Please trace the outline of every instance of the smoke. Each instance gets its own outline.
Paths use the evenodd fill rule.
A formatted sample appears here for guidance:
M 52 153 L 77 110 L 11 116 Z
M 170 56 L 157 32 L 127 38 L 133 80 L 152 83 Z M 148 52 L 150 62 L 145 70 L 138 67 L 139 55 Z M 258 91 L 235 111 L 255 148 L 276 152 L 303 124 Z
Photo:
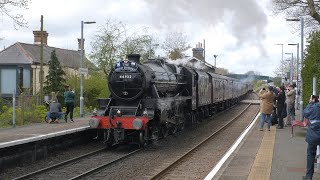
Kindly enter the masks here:
M 166 62 L 172 64 L 179 65 L 183 65 L 183 66 L 187 65 L 187 64 L 189 60 L 188 58 L 182 58 L 180 59 L 173 60 L 171 59 L 167 59 Z
M 191 67 L 199 70 L 203 70 L 206 69 L 206 64 L 205 66 L 204 62 L 200 61 L 190 62 L 190 58 L 180 58 L 182 59 L 172 60 L 170 59 L 166 60 L 166 62 L 171 64 L 180 65 Z
M 180 0 L 144 0 L 152 13 L 152 21 L 156 27 L 167 28 L 180 26 L 187 23 L 192 24 L 193 32 L 212 26 L 216 26 L 220 23 L 224 23 L 229 31 L 237 40 L 237 45 L 242 45 L 243 43 L 247 43 L 257 45 L 262 50 L 261 40 L 263 40 L 265 36 L 264 30 L 267 23 L 267 17 L 263 10 L 259 5 L 256 0 Z

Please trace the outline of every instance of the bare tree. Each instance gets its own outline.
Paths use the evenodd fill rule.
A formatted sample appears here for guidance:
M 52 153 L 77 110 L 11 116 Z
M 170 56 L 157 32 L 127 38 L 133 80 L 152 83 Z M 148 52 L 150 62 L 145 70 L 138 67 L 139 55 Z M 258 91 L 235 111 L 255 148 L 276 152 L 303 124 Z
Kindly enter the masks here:
M 274 72 L 277 77 L 283 77 L 281 76 L 287 77 L 290 72 L 290 60 L 288 60 L 280 62 L 280 64 L 278 68 L 276 68 L 276 70 Z M 292 69 L 293 73 L 293 78 L 296 79 L 297 77 L 297 60 L 295 57 L 293 60 L 293 65 Z
M 104 72 L 107 75 L 113 67 L 116 61 L 125 58 L 125 56 L 129 54 L 136 53 L 144 55 L 148 52 L 148 46 L 151 36 L 147 35 L 140 35 L 138 31 L 132 28 L 131 29 L 123 22 L 115 20 L 108 19 L 105 24 L 105 25 L 100 28 L 99 33 L 95 35 L 95 39 L 93 43 L 91 43 L 93 51 L 91 57 L 95 64 L 97 64 Z
M 308 31 L 315 30 L 313 29 L 318 29 L 320 26 L 320 16 L 318 12 L 319 12 L 320 8 L 320 1 L 310 0 L 273 0 L 273 12 L 276 14 L 280 14 L 285 13 L 285 15 L 289 18 L 296 17 L 294 18 L 300 17 L 304 17 L 305 19 L 305 25 Z
M 22 14 L 18 14 L 12 13 L 12 12 L 11 8 L 15 7 L 17 8 L 24 9 L 28 9 L 28 6 L 31 1 L 32 0 L 0 0 L 0 11 L 1 15 L 3 15 L 7 16 L 13 20 L 14 26 L 15 28 L 20 27 L 24 27 L 28 24 L 27 23 Z
M 173 60 L 180 59 L 178 58 L 183 58 L 184 54 L 184 52 L 190 48 L 190 47 L 191 46 L 187 45 L 188 39 L 186 34 L 182 32 L 169 32 L 166 36 L 162 47 L 166 52 L 169 58 Z

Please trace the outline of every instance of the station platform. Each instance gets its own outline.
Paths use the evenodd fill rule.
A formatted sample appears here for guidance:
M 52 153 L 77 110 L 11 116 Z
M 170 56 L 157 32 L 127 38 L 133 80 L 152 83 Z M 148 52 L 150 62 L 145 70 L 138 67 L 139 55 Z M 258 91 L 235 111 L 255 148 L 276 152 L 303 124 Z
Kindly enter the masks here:
M 293 136 L 291 136 L 291 126 L 283 129 L 277 129 L 276 126 L 271 126 L 271 131 L 267 131 L 267 123 L 264 127 L 264 131 L 259 131 L 260 123 L 260 117 L 258 117 L 254 125 L 244 139 L 217 172 L 212 179 L 227 180 L 237 179 L 238 180 L 295 180 L 301 180 L 304 175 L 305 177 L 306 168 L 307 148 L 307 144 L 305 141 L 305 137 L 307 129 L 306 127 L 300 127 L 296 126 L 294 127 Z M 317 180 L 320 179 L 320 174 L 315 163 L 315 171 L 313 179 Z M 300 117 L 300 111 L 296 109 L 296 118 Z
M 82 131 L 89 129 L 88 122 L 89 117 L 85 117 L 81 118 L 75 118 L 73 123 L 69 119 L 67 123 L 63 120 L 59 120 L 59 123 L 50 123 L 52 124 L 45 123 L 41 123 L 33 124 L 25 126 L 19 126 L 15 128 L 4 128 L 0 129 L 0 149 L 17 145 L 24 144 L 32 142 L 50 138 L 64 135 Z

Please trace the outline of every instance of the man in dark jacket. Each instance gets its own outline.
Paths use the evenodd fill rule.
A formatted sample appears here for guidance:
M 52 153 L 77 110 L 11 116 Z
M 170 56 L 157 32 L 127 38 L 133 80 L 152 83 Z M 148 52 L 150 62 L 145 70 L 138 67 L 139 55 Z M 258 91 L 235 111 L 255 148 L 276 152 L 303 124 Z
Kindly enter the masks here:
M 284 125 L 283 118 L 283 111 L 286 109 L 284 109 L 286 98 L 285 94 L 284 90 L 285 92 L 285 88 L 284 86 L 280 86 L 279 89 L 278 97 L 277 95 L 276 98 L 277 114 L 277 115 L 279 119 L 278 121 L 278 125 L 277 128 L 279 129 L 283 129 Z
M 307 106 L 304 110 L 303 112 L 305 118 L 309 119 L 310 124 L 308 127 L 306 135 L 306 142 L 308 143 L 307 154 L 307 168 L 306 175 L 303 179 L 312 179 L 314 172 L 314 162 L 316 154 L 317 146 L 318 145 L 320 145 L 320 104 L 317 96 L 313 95 L 312 95 Z
M 65 115 L 65 122 L 67 122 L 67 117 L 70 112 L 70 119 L 73 123 L 74 119 L 73 121 L 73 115 L 74 105 L 75 95 L 73 91 L 71 91 L 69 86 L 67 85 L 65 85 L 64 99 L 66 106 L 67 109 Z
M 58 101 L 57 99 L 54 99 L 51 103 L 50 105 L 49 112 L 47 112 L 47 116 L 50 120 L 49 121 L 50 124 L 52 122 L 52 118 L 56 118 L 60 119 L 62 118 L 62 114 L 63 114 L 61 109 L 61 105 Z

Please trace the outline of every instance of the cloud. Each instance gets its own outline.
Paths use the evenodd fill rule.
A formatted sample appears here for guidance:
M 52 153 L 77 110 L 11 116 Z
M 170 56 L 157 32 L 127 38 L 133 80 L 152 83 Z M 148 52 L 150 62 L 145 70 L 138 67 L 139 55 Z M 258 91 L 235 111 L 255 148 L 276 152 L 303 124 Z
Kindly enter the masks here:
M 254 0 L 240 0 L 236 1 L 232 0 L 200 0 L 196 1 L 192 0 L 152 0 L 154 1 L 145 0 L 152 14 L 152 22 L 154 26 L 161 28 L 167 28 L 171 30 L 184 24 L 190 22 L 194 23 L 193 33 L 197 33 L 198 29 L 208 28 L 216 25 L 220 23 L 226 24 L 227 29 L 237 40 L 237 46 L 247 43 L 259 46 L 261 51 L 264 53 L 263 46 L 260 45 L 261 40 L 265 38 L 265 29 L 267 22 L 267 17 L 260 5 Z
M 7 18 L 0 19 L 0 38 L 4 38 L 0 43 L 0 50 L 5 46 L 7 47 L 18 41 L 20 42 L 33 43 L 33 37 L 32 30 L 40 30 L 40 16 L 44 14 L 44 28 L 49 33 L 48 42 L 50 46 L 77 50 L 78 46 L 77 40 L 80 36 L 80 21 L 96 21 L 97 24 L 85 25 L 84 30 L 85 46 L 86 52 L 90 52 L 91 48 L 90 43 L 100 26 L 104 24 L 106 19 L 113 18 L 124 21 L 131 26 L 138 27 L 142 25 L 151 27 L 148 31 L 157 34 L 157 38 L 162 39 L 161 35 L 168 31 L 184 31 L 189 37 L 190 46 L 194 47 L 196 43 L 205 39 L 206 41 L 206 53 L 207 61 L 214 65 L 213 54 L 218 54 L 217 61 L 217 66 L 228 69 L 229 71 L 237 73 L 244 73 L 251 70 L 255 71 L 259 71 L 264 75 L 274 75 L 273 72 L 279 64 L 281 57 L 281 48 L 273 45 L 276 43 L 293 43 L 300 42 L 299 38 L 299 34 L 293 34 L 289 29 L 289 25 L 285 22 L 284 18 L 278 17 L 272 17 L 266 14 L 271 14 L 267 9 L 266 4 L 269 0 L 161 0 L 97 0 L 93 1 L 77 0 L 57 0 L 53 1 L 33 0 L 29 9 L 21 12 L 29 23 L 29 27 L 16 30 L 12 27 L 12 22 Z M 284 52 L 296 52 L 295 47 L 284 46 Z M 193 51 L 189 50 L 186 54 L 191 55 Z M 160 52 L 159 48 L 156 53 Z

